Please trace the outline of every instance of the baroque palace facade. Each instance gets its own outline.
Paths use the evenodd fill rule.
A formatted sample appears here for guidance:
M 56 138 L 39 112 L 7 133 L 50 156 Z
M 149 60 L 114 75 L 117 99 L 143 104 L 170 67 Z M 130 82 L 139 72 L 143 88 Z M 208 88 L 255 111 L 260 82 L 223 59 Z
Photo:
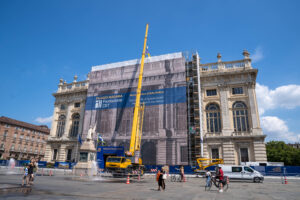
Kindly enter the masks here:
M 189 61 L 182 53 L 175 53 L 152 57 L 145 60 L 145 69 L 143 83 L 143 94 L 141 100 L 146 104 L 144 119 L 141 156 L 145 164 L 160 164 L 179 165 L 194 164 L 197 157 L 216 158 L 223 158 L 226 164 L 239 164 L 243 162 L 266 162 L 266 151 L 264 142 L 265 136 L 261 130 L 255 91 L 256 78 L 258 70 L 252 67 L 248 51 L 243 51 L 244 59 L 235 61 L 223 62 L 219 53 L 218 61 L 214 63 L 201 64 L 198 55 L 193 55 Z M 124 146 L 126 150 L 129 145 L 132 117 L 134 93 L 136 89 L 139 60 L 130 60 L 124 62 L 107 64 L 93 67 L 87 80 L 78 83 L 76 76 L 73 82 L 68 84 L 60 80 L 57 92 L 53 94 L 55 98 L 53 121 L 50 136 L 47 143 L 45 159 L 49 161 L 77 161 L 79 145 L 77 139 L 79 134 L 84 139 L 89 128 L 96 127 L 96 131 L 101 134 L 108 145 L 117 146 Z

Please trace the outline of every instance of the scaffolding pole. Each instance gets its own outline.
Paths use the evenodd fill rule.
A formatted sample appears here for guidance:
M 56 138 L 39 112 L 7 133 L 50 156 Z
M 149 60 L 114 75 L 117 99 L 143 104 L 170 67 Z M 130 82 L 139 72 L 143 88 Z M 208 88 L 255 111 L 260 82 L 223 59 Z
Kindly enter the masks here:
M 202 119 L 202 105 L 201 90 L 200 73 L 200 58 L 198 54 L 198 52 L 196 52 L 196 61 L 197 73 L 198 89 L 198 96 L 199 112 L 199 118 L 200 134 L 200 140 L 201 154 L 202 159 L 203 157 L 203 136 Z

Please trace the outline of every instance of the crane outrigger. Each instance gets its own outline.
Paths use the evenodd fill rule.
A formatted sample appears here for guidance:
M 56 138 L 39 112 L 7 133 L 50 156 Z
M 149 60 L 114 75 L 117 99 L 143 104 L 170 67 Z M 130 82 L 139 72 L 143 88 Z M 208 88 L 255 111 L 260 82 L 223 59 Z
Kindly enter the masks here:
M 140 101 L 141 97 L 142 83 L 143 75 L 144 63 L 147 45 L 148 27 L 147 23 L 146 28 L 143 50 L 140 69 L 139 74 L 138 84 L 136 93 L 136 97 L 133 118 L 130 145 L 129 151 L 125 151 L 125 157 L 119 156 L 108 156 L 105 167 L 109 171 L 115 176 L 120 175 L 129 175 L 138 174 L 143 175 L 144 170 L 144 166 L 142 164 L 142 160 L 140 157 L 141 142 L 144 111 L 145 104 L 143 102 L 142 106 Z

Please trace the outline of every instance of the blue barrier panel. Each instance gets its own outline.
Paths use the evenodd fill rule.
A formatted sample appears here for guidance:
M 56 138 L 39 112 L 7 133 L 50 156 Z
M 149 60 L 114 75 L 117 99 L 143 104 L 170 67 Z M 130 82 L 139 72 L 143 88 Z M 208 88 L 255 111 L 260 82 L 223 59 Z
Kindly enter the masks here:
M 73 167 L 78 163 L 76 162 L 70 162 L 69 165 L 69 169 L 73 169 Z
M 9 161 L 5 160 L 0 160 L 0 166 L 7 166 L 7 162 Z
M 69 162 L 55 162 L 54 167 L 55 168 L 69 169 Z
M 250 166 L 250 167 L 259 172 L 263 175 L 265 176 L 266 174 L 266 166 Z
M 31 162 L 28 160 L 20 160 L 18 161 L 17 162 L 17 166 L 24 166 L 29 164 Z
M 38 167 L 41 168 L 45 168 L 47 166 L 47 162 L 45 161 L 38 161 Z

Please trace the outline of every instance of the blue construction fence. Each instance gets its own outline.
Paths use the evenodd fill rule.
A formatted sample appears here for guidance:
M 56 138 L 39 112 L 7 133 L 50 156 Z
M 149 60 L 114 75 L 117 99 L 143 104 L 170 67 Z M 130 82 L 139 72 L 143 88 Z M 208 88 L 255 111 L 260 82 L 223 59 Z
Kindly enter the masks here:
M 249 166 L 252 168 L 261 173 L 265 176 L 283 176 L 281 175 L 290 176 L 299 176 L 300 178 L 300 166 Z M 146 173 L 155 173 L 163 167 L 163 165 L 146 165 Z M 179 171 L 180 165 L 175 165 L 173 166 L 169 166 L 169 173 L 175 174 L 179 174 Z M 191 166 L 184 166 L 184 170 L 185 174 L 195 174 L 194 170 L 198 168 Z M 207 168 L 210 171 L 215 171 L 215 166 L 211 166 Z
M 289 176 L 299 176 L 300 178 L 300 166 L 251 166 L 252 168 L 261 173 L 265 176 L 280 176 L 284 175 Z M 55 164 L 50 166 L 54 168 L 65 169 L 71 169 L 77 164 L 74 162 L 55 162 Z M 155 173 L 163 167 L 165 165 L 145 165 L 145 173 Z M 170 165 L 169 168 L 169 173 L 176 174 L 180 174 L 179 170 L 181 166 L 182 165 Z M 184 166 L 184 170 L 185 174 L 195 174 L 194 170 L 198 168 L 191 166 Z M 23 166 L 30 163 L 30 161 L 28 160 L 19 160 L 18 162 L 17 160 L 15 166 Z M 49 167 L 46 161 L 39 161 L 38 164 L 39 168 L 44 168 Z M 9 161 L 7 160 L 0 160 L 0 166 L 8 166 Z M 215 166 L 211 166 L 207 168 L 207 169 L 211 171 L 215 171 Z

